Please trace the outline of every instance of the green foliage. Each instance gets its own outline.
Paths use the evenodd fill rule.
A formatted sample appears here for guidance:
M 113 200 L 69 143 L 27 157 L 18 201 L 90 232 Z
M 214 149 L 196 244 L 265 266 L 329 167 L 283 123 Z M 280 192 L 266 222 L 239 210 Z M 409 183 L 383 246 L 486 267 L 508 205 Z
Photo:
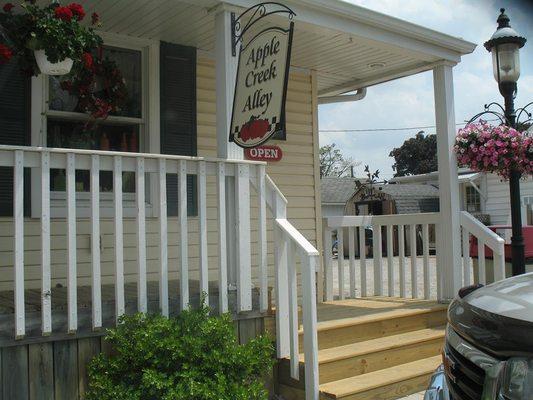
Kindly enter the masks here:
M 117 327 L 108 331 L 106 339 L 115 350 L 115 354 L 110 356 L 100 354 L 91 363 L 89 369 L 89 389 L 86 400 L 266 400 L 268 396 L 261 378 L 272 369 L 274 352 L 272 340 L 265 336 L 252 340 L 244 345 L 239 345 L 229 316 L 209 317 L 209 308 L 204 306 L 197 310 L 184 311 L 177 318 L 167 318 L 157 315 L 138 314 L 131 316 L 124 316 Z
M 392 167 L 395 172 L 396 177 L 401 176 L 422 174 L 432 172 L 438 170 L 436 135 L 428 135 L 424 136 L 424 131 L 419 131 L 415 137 L 407 140 L 403 143 L 401 147 L 393 149 L 390 153 L 389 156 L 394 158 L 395 162 Z
M 337 148 L 335 143 L 331 143 L 333 144 L 321 146 L 319 151 L 320 173 L 321 178 L 326 176 L 339 177 L 345 176 L 351 172 L 350 170 L 354 167 L 360 165 L 360 162 L 355 162 L 352 158 L 344 156 L 341 151 Z
M 42 7 L 30 1 L 21 2 L 22 13 L 16 8 L 12 11 L 0 12 L 0 42 L 5 41 L 12 48 L 22 70 L 30 75 L 35 75 L 39 73 L 34 57 L 34 50 L 44 50 L 50 62 L 54 63 L 70 57 L 78 64 L 83 54 L 101 45 L 104 41 L 90 28 L 86 27 L 80 23 L 83 16 L 73 16 L 67 19 L 60 19 L 55 12 L 60 4 L 53 2 L 49 6 Z M 60 7 L 65 9 L 69 7 Z

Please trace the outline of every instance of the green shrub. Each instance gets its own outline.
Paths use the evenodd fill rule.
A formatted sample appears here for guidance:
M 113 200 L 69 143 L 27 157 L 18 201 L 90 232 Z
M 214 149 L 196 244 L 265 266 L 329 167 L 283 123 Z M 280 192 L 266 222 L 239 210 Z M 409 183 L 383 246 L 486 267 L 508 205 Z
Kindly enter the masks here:
M 140 314 L 122 317 L 118 326 L 109 330 L 105 339 L 114 347 L 113 355 L 99 354 L 89 365 L 89 388 L 86 400 L 265 400 L 268 396 L 262 379 L 272 368 L 274 351 L 271 338 L 263 336 L 239 346 L 230 316 L 209 317 L 209 309 L 205 305 L 198 310 L 185 311 L 175 318 Z

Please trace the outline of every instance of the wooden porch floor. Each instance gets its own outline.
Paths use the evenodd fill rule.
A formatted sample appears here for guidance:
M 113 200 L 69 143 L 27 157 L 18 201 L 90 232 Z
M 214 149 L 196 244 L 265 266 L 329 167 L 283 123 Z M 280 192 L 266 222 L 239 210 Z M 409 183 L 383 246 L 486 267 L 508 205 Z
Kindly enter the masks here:
M 92 311 L 91 286 L 81 286 L 77 287 L 78 310 L 78 329 L 75 335 L 67 333 L 67 287 L 53 287 L 51 296 L 52 304 L 52 334 L 44 338 L 41 334 L 41 289 L 25 289 L 26 337 L 20 340 L 14 340 L 14 291 L 0 291 L 0 347 L 8 346 L 22 343 L 29 343 L 47 340 L 61 340 L 76 337 L 86 337 L 98 335 L 102 335 L 106 328 L 115 326 L 115 296 L 113 284 L 103 284 L 102 289 L 102 329 L 98 331 L 92 330 Z M 178 315 L 180 307 L 180 290 L 179 280 L 169 280 L 169 309 L 171 315 Z M 126 313 L 131 314 L 137 312 L 137 282 L 125 283 L 125 299 Z M 159 313 L 159 283 L 155 281 L 149 281 L 147 290 L 148 302 L 148 313 Z M 209 304 L 214 313 L 219 309 L 218 282 L 210 280 L 209 291 Z M 200 302 L 200 295 L 199 282 L 195 280 L 189 280 L 189 295 L 191 307 L 197 307 Z M 257 289 L 253 289 L 253 311 L 240 316 L 246 318 L 251 318 L 259 315 L 259 293 Z M 229 308 L 230 312 L 234 312 L 236 308 L 236 292 L 231 290 L 228 294 Z

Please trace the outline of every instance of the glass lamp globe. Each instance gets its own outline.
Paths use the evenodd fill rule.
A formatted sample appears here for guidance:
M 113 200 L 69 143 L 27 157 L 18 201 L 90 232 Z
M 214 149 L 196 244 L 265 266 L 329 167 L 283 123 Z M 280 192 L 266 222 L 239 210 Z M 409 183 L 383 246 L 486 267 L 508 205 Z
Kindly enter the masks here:
M 493 72 L 495 80 L 499 83 L 516 83 L 520 75 L 520 64 L 519 49 L 524 46 L 526 39 L 518 34 L 510 25 L 510 18 L 505 14 L 505 9 L 500 9 L 501 13 L 497 21 L 498 25 L 496 32 L 492 35 L 491 39 L 484 44 L 486 49 L 492 53 L 493 67 Z

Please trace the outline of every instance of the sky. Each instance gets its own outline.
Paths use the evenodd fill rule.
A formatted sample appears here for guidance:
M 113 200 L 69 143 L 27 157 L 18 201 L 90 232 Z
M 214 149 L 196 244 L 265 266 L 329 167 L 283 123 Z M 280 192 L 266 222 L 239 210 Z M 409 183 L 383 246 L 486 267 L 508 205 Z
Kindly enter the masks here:
M 521 74 L 518 84 L 518 93 L 515 103 L 517 108 L 533 101 L 533 0 L 344 0 L 355 4 L 464 39 L 477 44 L 475 52 L 465 56 L 454 69 L 455 115 L 458 123 L 468 120 L 483 109 L 484 104 L 496 101 L 502 104 L 502 100 L 492 73 L 492 58 L 482 45 L 496 31 L 499 8 L 504 7 L 514 29 L 529 40 L 521 50 Z M 392 128 L 431 126 L 435 125 L 433 75 L 430 71 L 368 88 L 367 95 L 362 101 L 323 105 L 319 106 L 319 130 Z M 393 158 L 388 156 L 392 149 L 400 146 L 407 139 L 414 136 L 420 129 L 401 131 L 353 133 L 349 132 L 334 133 L 320 132 L 320 146 L 335 142 L 345 155 L 362 164 L 355 168 L 356 176 L 362 176 L 364 165 L 368 164 L 372 170 L 380 169 L 382 178 L 387 179 L 393 176 Z M 424 129 L 426 134 L 436 133 L 434 128 Z

